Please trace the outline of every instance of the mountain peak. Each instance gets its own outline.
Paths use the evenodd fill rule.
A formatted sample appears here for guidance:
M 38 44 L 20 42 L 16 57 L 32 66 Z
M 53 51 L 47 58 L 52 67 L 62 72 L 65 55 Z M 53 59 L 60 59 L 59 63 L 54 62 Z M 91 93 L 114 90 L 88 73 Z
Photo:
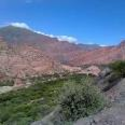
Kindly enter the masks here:
M 77 43 L 78 40 L 76 40 L 78 39 L 69 35 L 55 35 L 46 33 L 41 31 L 35 30 L 32 28 L 27 24 L 22 22 L 23 23 L 17 22 L 13 22 L 15 23 L 11 23 L 7 26 L 15 27 L 16 28 L 20 28 L 29 30 L 40 35 L 42 35 L 52 38 L 57 38 L 59 42 L 60 41 L 66 41 L 72 43 Z

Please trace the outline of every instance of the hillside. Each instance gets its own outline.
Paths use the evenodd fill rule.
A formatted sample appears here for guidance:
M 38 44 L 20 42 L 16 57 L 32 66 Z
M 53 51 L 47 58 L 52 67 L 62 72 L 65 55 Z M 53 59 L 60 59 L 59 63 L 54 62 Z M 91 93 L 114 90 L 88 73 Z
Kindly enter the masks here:
M 59 63 L 55 61 L 51 58 L 46 55 L 40 50 L 35 48 L 35 47 L 28 45 L 19 45 L 21 46 L 15 45 L 9 45 L 1 39 L 0 44 L 1 49 L 0 52 L 0 73 L 3 74 L 8 77 L 15 78 L 26 78 L 24 77 L 29 76 L 31 77 L 36 75 L 47 74 L 52 74 L 60 72 L 64 71 L 63 70 L 60 63 Z
M 67 67 L 62 65 L 70 65 L 70 69 L 72 68 L 71 66 L 75 67 L 79 66 L 90 65 L 95 64 L 93 65 L 105 64 L 109 63 L 113 61 L 118 60 L 125 59 L 124 49 L 125 47 L 125 42 L 123 41 L 118 45 L 116 46 L 102 47 L 98 45 L 94 44 L 92 45 L 71 43 L 67 41 L 60 41 L 56 38 L 53 38 L 46 35 L 40 34 L 39 34 L 35 31 L 29 29 L 21 28 L 13 26 L 8 26 L 0 28 L 0 42 L 1 48 L 0 57 L 1 61 L 0 64 L 1 72 L 13 77 L 18 76 L 32 75 L 39 74 L 53 73 L 58 72 L 58 73 L 64 71 L 63 67 Z
M 67 41 L 60 41 L 56 38 L 52 38 L 45 35 L 39 34 L 31 30 L 23 28 L 20 28 L 12 26 L 8 26 L 6 27 L 0 28 L 0 35 L 3 39 L 5 41 L 9 44 L 11 45 L 15 44 L 18 45 L 22 45 L 26 44 L 31 45 L 36 48 L 42 50 L 46 54 L 51 57 L 52 57 L 56 60 L 64 64 L 68 64 L 70 59 L 76 54 L 80 52 L 83 53 L 86 51 L 95 49 L 97 48 L 101 48 L 97 45 L 93 45 L 79 44 L 71 43 Z
M 7 27 L 0 28 L 0 38 L 2 38 L 8 45 L 12 46 L 16 45 L 17 46 L 25 46 L 29 45 L 36 49 L 40 51 L 49 57 L 54 59 L 54 60 L 63 64 L 75 66 L 82 66 L 88 64 L 106 64 L 115 60 L 118 60 L 125 59 L 124 53 L 125 42 L 123 41 L 118 45 L 116 46 L 102 47 L 98 45 L 94 44 L 93 45 L 83 44 L 79 44 L 71 43 L 67 41 L 60 41 L 56 38 L 53 38 L 46 35 L 40 34 L 32 30 L 11 26 L 5 26 Z
M 80 66 L 88 64 L 90 65 L 91 64 L 107 64 L 114 61 L 119 60 L 124 60 L 125 58 L 125 41 L 122 41 L 119 45 L 115 46 L 107 47 L 100 48 L 92 51 L 86 52 L 84 54 L 80 54 L 80 56 L 74 57 L 71 61 L 70 59 L 71 64 L 77 66 L 75 65 Z

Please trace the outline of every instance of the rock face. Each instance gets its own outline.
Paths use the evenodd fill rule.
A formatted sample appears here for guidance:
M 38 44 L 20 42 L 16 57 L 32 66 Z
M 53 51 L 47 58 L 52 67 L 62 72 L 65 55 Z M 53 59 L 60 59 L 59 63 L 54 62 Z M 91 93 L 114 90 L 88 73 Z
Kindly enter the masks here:
M 68 66 L 70 58 L 77 56 L 78 51 L 79 52 L 84 53 L 87 49 L 88 47 L 88 50 L 92 50 L 97 47 L 100 47 L 98 46 L 87 46 L 86 50 L 84 46 L 80 46 L 73 43 L 70 43 L 66 41 L 60 41 L 56 38 L 52 38 L 44 35 L 38 34 L 30 30 L 15 27 L 11 26 L 7 26 L 7 27 L 0 28 L 0 72 L 8 76 L 19 78 L 23 78 L 27 75 L 33 76 L 37 74 L 46 74 L 59 73 L 63 71 L 68 69 L 69 72 L 73 72 L 77 70 L 81 67 L 72 67 Z
M 60 63 L 59 63 L 55 61 L 51 58 L 44 54 L 41 50 L 37 49 L 34 47 L 29 45 L 17 46 L 9 47 L 11 46 L 6 45 L 0 53 L 0 70 L 1 74 L 4 74 L 9 77 L 16 78 L 25 78 L 27 76 L 33 76 L 37 74 L 37 75 L 46 74 L 51 74 L 56 73 L 64 71 L 63 70 Z M 3 41 L 0 43 L 4 43 Z
M 113 107 L 111 108 L 106 110 L 92 117 L 87 118 L 83 119 L 81 119 L 74 124 L 75 125 L 125 125 L 125 118 L 124 120 L 125 115 L 125 111 L 124 107 Z
M 117 46 L 107 47 L 100 48 L 92 51 L 86 52 L 83 54 L 78 54 L 81 56 L 78 56 L 72 59 L 70 63 L 73 65 L 77 66 L 89 64 L 107 64 L 113 61 L 118 60 L 124 60 L 125 58 L 125 45 L 123 41 L 121 44 Z

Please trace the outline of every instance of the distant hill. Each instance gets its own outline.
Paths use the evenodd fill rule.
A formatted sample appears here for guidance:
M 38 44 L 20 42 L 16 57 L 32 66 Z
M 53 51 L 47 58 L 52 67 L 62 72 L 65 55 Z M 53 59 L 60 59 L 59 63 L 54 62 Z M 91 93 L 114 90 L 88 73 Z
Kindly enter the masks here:
M 101 48 L 101 46 L 97 44 L 78 44 L 79 47 L 87 51 L 89 50 L 93 50 L 96 49 Z
M 103 47 L 98 49 L 96 49 L 92 51 L 86 52 L 83 54 L 80 55 L 82 56 L 78 56 L 74 58 L 71 60 L 70 61 L 71 65 L 79 66 L 89 64 L 89 65 L 92 64 L 107 64 L 113 61 L 120 60 L 125 60 L 125 41 L 122 41 L 121 43 L 116 46 Z

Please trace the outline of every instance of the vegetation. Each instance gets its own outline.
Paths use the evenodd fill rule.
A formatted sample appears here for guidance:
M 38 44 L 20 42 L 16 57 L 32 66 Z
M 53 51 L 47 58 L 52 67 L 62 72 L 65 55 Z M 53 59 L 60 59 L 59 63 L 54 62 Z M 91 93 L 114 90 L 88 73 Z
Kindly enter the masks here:
M 14 85 L 14 81 L 12 80 L 2 80 L 4 81 L 0 81 L 0 86 L 13 86 Z
M 71 82 L 71 84 L 67 84 L 64 88 L 63 90 L 63 94 L 61 96 L 59 103 L 60 104 L 62 109 L 61 108 L 61 113 L 64 115 L 65 119 L 65 120 L 72 121 L 76 120 L 82 117 L 89 116 L 89 115 L 94 113 L 101 109 L 104 105 L 104 101 L 102 96 L 98 88 L 91 84 L 91 81 L 89 79 L 85 79 L 80 82 L 82 83 L 76 84 L 75 82 Z
M 125 61 L 116 61 L 114 62 L 109 65 L 110 67 L 117 76 L 121 78 L 125 77 Z
M 29 87 L 13 91 L 3 94 L 0 95 L 0 123 L 6 125 L 29 125 L 33 122 L 39 120 L 53 111 L 58 104 L 62 107 L 62 111 L 61 109 L 62 114 L 67 121 L 66 123 L 62 123 L 62 125 L 66 124 L 67 125 L 72 124 L 68 121 L 71 117 L 71 120 L 79 118 L 81 116 L 86 116 L 98 110 L 103 106 L 103 102 L 99 92 L 97 88 L 92 86 L 91 84 L 87 84 L 94 78 L 87 77 L 83 75 L 79 75 L 73 74 L 75 75 L 70 75 L 65 78 L 61 79 L 55 79 L 53 82 L 51 77 L 51 81 L 47 80 L 46 83 L 44 78 L 37 77 L 39 78 L 32 78 L 30 81 L 35 84 Z M 59 100 L 58 99 L 58 95 L 60 95 L 61 90 L 63 90 L 63 94 L 61 94 L 61 96 Z
M 40 81 L 37 85 L 37 83 L 34 85 L 28 88 L 22 89 L 16 91 L 12 91 L 5 94 L 0 95 L 0 123 L 4 124 L 5 125 L 14 125 L 12 124 L 21 125 L 27 125 L 34 121 L 39 119 L 43 117 L 49 113 L 53 110 L 56 104 L 56 99 L 58 94 L 58 90 L 62 87 L 64 81 L 62 80 L 58 80 L 54 82 L 53 81 L 45 83 L 46 84 L 40 84 Z
M 46 83 L 44 79 L 39 77 L 30 80 L 34 83 L 36 83 L 28 88 L 21 89 L 19 90 L 13 91 L 3 94 L 0 95 L 0 123 L 6 125 L 10 125 L 14 124 L 19 125 L 28 125 L 32 122 L 42 118 L 43 117 L 48 114 L 54 109 L 57 104 L 57 98 L 59 94 L 59 92 L 64 84 L 67 83 L 67 79 L 77 79 L 77 80 L 82 78 L 85 76 L 72 76 L 74 75 L 70 76 L 65 79 L 58 79 L 54 81 L 47 81 Z

